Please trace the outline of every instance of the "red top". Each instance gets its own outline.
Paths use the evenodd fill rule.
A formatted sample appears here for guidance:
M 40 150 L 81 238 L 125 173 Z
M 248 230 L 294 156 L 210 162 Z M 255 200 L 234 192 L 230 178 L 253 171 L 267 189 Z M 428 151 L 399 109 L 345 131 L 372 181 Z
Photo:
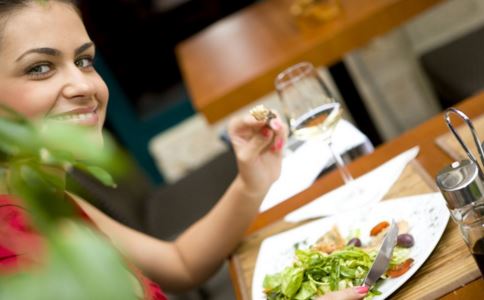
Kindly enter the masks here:
M 8 195 L 0 195 L 0 274 L 7 273 L 16 272 L 20 266 L 26 266 L 38 264 L 42 260 L 44 249 L 44 238 L 32 227 L 28 213 L 22 206 L 19 201 Z M 144 300 L 168 300 L 158 286 L 147 278 L 143 276 L 139 270 L 134 269 L 133 274 L 138 278 L 144 289 Z M 92 222 L 84 212 L 80 210 L 81 217 L 88 222 Z M 21 255 L 26 253 L 30 255 Z

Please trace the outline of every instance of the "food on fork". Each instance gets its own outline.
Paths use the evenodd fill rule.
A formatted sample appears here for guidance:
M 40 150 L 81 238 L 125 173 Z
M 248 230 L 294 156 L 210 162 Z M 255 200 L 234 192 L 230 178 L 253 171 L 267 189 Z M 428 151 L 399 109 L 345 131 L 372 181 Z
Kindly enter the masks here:
M 269 109 L 263 105 L 262 104 L 256 106 L 250 110 L 250 114 L 258 121 L 266 121 L 267 123 L 272 119 L 276 117 L 276 115 Z

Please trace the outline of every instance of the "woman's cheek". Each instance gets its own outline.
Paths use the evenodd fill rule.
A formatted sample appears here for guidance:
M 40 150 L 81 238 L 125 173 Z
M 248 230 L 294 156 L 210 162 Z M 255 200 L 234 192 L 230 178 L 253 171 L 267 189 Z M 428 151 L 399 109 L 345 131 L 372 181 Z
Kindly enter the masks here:
M 45 116 L 55 104 L 55 96 L 51 92 L 42 90 L 34 89 L 30 89 L 24 86 L 25 87 L 18 87 L 14 93 L 8 93 L 4 94 L 6 100 L 1 102 L 7 105 L 19 113 L 29 118 L 41 118 Z
M 36 100 L 26 100 L 27 104 L 29 101 L 33 106 L 33 108 L 31 116 L 33 117 L 42 118 L 46 117 L 57 104 L 57 94 L 56 94 L 48 93 L 50 94 L 44 94 L 42 98 L 41 93 L 38 97 L 34 95 L 30 96 Z M 38 101 L 35 105 L 31 103 L 36 101 L 37 99 Z

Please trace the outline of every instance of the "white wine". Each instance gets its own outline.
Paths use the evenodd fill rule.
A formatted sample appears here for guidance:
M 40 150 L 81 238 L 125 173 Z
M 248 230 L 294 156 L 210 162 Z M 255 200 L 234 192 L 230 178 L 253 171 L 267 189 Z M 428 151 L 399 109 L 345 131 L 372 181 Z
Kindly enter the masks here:
M 339 103 L 327 103 L 311 110 L 292 122 L 291 123 L 291 127 L 294 135 L 297 139 L 306 140 L 318 136 L 318 137 L 323 136 L 324 140 L 330 137 L 335 127 L 342 115 L 342 110 Z

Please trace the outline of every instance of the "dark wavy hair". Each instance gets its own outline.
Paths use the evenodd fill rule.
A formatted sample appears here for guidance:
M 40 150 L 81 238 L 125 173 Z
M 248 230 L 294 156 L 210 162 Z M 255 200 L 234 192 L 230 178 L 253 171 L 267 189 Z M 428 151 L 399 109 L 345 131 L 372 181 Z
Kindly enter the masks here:
M 75 0 L 0 0 L 0 17 L 15 11 L 18 9 L 25 7 L 33 3 L 47 3 L 50 1 L 55 1 L 64 3 L 72 5 L 72 6 L 77 8 L 77 1 Z

